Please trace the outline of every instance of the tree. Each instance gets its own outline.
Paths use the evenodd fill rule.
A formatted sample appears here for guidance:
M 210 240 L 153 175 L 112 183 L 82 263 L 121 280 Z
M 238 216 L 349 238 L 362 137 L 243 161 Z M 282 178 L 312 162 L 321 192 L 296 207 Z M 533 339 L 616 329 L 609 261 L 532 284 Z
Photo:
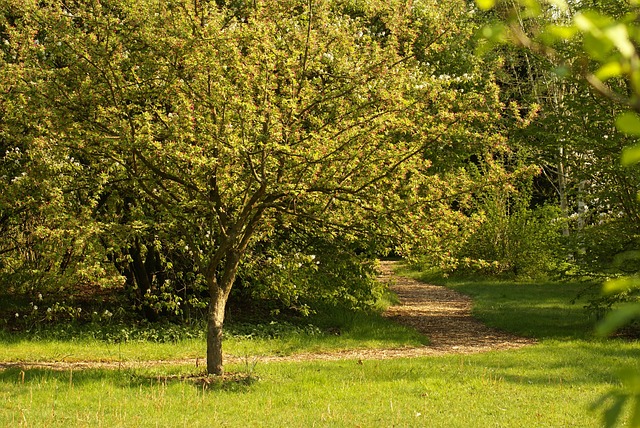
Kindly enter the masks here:
M 47 149 L 76 160 L 106 186 L 93 187 L 86 196 L 89 201 L 99 201 L 115 175 L 155 208 L 166 231 L 178 231 L 173 238 L 193 260 L 208 289 L 207 372 L 222 374 L 222 333 L 226 304 L 241 262 L 259 241 L 268 240 L 278 226 L 301 218 L 330 234 L 371 235 L 387 236 L 401 223 L 407 208 L 444 191 L 431 192 L 426 149 L 447 140 L 447 135 L 465 135 L 468 124 L 489 119 L 492 114 L 481 96 L 462 96 L 417 61 L 415 53 L 428 51 L 443 35 L 436 24 L 433 34 L 415 32 L 414 8 L 400 1 L 382 2 L 267 0 L 249 2 L 173 1 L 92 0 L 52 3 L 4 1 L 23 12 L 8 38 L 18 58 L 9 70 L 21 78 L 12 90 L 23 94 L 29 114 L 41 124 L 37 138 Z M 444 22 L 444 15 L 430 17 L 437 24 Z M 472 98 L 477 104 L 477 111 L 466 104 Z
M 639 12 L 637 2 L 603 2 L 596 0 L 578 4 L 578 8 L 562 26 L 555 23 L 544 23 L 534 35 L 526 34 L 517 24 L 510 20 L 486 29 L 485 34 L 495 41 L 510 41 L 547 56 L 557 57 L 556 47 L 576 39 L 581 44 L 574 58 L 566 58 L 569 71 L 585 80 L 592 89 L 617 108 L 612 108 L 608 131 L 613 131 L 613 126 L 622 134 L 632 137 L 640 137 L 640 56 L 637 47 L 640 42 Z M 593 407 L 607 406 L 604 416 L 606 426 L 613 427 L 621 416 L 626 400 L 632 401 L 632 411 L 629 426 L 640 426 L 640 374 L 630 371 L 624 374 L 625 391 L 612 391 L 602 397 Z M 598 327 L 599 332 L 605 336 L 640 316 L 640 305 L 637 301 L 622 306 L 611 312 Z M 549 5 L 536 1 L 530 2 L 522 1 L 512 3 L 514 15 L 521 11 L 530 18 L 539 16 L 543 5 L 551 7 L 558 13 L 570 10 L 569 4 L 562 1 L 549 2 Z M 628 293 L 640 288 L 640 279 L 635 275 L 608 280 L 602 289 L 605 294 Z M 640 146 L 622 138 L 622 143 L 627 146 L 622 150 L 621 165 L 627 167 L 640 162 Z M 637 201 L 626 198 L 622 205 L 631 221 L 637 223 Z M 495 0 L 477 0 L 480 8 L 489 9 L 496 5 Z M 617 180 L 605 181 L 607 186 L 618 186 Z M 625 183 L 625 191 L 632 187 Z

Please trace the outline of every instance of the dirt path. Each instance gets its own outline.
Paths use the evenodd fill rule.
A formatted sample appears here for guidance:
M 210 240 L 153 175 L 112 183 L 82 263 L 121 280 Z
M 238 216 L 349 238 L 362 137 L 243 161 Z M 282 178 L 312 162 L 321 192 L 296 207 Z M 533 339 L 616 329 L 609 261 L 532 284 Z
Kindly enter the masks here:
M 490 328 L 476 319 L 471 315 L 472 303 L 471 299 L 467 296 L 445 287 L 428 284 L 404 277 L 393 275 L 394 262 L 388 262 L 382 261 L 381 266 L 382 275 L 381 280 L 390 284 L 390 288 L 398 295 L 402 304 L 390 307 L 384 315 L 402 324 L 410 325 L 430 338 L 430 343 L 427 347 L 431 354 L 471 353 L 482 352 L 493 350 L 517 348 L 535 343 L 533 339 L 520 337 Z
M 293 361 L 358 359 L 363 360 L 455 354 L 465 354 L 518 348 L 535 343 L 532 339 L 519 337 L 490 328 L 471 316 L 471 298 L 444 287 L 427 284 L 408 278 L 394 275 L 393 270 L 396 262 L 382 261 L 380 281 L 388 283 L 390 287 L 399 297 L 401 304 L 389 308 L 383 315 L 399 323 L 410 326 L 429 337 L 431 342 L 427 346 L 407 348 L 350 350 L 325 353 L 305 353 L 288 356 L 266 356 L 238 357 L 229 355 L 225 356 L 225 363 L 245 363 L 249 365 L 275 361 Z M 192 364 L 199 367 L 205 364 L 204 359 L 187 359 L 182 360 L 103 362 L 18 362 L 14 363 L 0 362 L 0 369 L 12 367 L 29 368 L 43 368 L 63 370 L 94 368 L 124 368 Z

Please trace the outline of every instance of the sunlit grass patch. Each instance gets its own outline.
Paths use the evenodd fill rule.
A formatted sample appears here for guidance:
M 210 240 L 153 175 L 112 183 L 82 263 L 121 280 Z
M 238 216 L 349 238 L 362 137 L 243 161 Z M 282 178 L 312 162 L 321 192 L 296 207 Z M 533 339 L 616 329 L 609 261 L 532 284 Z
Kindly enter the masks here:
M 192 381 L 198 371 L 190 366 L 155 367 L 123 370 L 92 369 L 79 371 L 24 370 L 13 368 L 0 372 L 0 395 L 7 398 L 0 410 L 0 426 L 137 426 L 145 427 L 164 426 L 296 427 L 301 426 L 414 426 L 447 427 L 598 426 L 599 414 L 587 411 L 590 404 L 616 383 L 615 368 L 630 365 L 638 368 L 637 345 L 618 341 L 603 343 L 574 340 L 566 342 L 550 341 L 541 345 L 513 351 L 493 352 L 483 354 L 375 361 L 346 360 L 337 362 L 259 363 L 248 370 L 243 364 L 228 365 L 228 372 L 241 374 L 209 383 Z

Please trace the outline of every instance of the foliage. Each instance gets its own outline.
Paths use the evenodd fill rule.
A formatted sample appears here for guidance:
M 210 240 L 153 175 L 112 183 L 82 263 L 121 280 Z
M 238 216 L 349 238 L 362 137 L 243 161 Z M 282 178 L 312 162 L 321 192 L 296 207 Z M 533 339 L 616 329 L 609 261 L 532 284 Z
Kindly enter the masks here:
M 601 247 L 592 237 L 594 231 L 606 240 L 617 242 L 626 240 L 637 224 L 639 203 L 634 196 L 640 183 L 638 171 L 623 167 L 618 160 L 621 150 L 631 143 L 631 139 L 613 127 L 611 117 L 624 112 L 625 106 L 614 104 L 600 94 L 602 86 L 592 85 L 595 76 L 584 78 L 597 66 L 585 51 L 584 41 L 577 28 L 572 27 L 572 21 L 584 8 L 615 16 L 622 16 L 628 7 L 624 1 L 595 2 L 566 5 L 562 2 L 520 3 L 497 2 L 495 9 L 478 11 L 479 20 L 484 20 L 481 32 L 488 40 L 479 40 L 479 51 L 485 60 L 499 62 L 495 72 L 502 102 L 512 108 L 507 117 L 516 124 L 524 116 L 530 116 L 527 126 L 507 128 L 510 145 L 516 148 L 521 160 L 529 160 L 539 166 L 541 174 L 534 179 L 533 200 L 537 206 L 545 203 L 559 205 L 563 235 L 569 240 L 564 252 L 558 254 L 558 264 L 572 264 L 570 271 L 599 276 L 602 268 L 611 269 L 603 264 Z M 607 79 L 610 90 L 626 93 L 625 82 L 619 76 Z M 513 41 L 490 50 L 491 42 Z M 625 228 L 616 228 L 613 223 L 625 224 Z
M 509 201 L 499 200 L 490 197 L 482 204 L 485 210 L 486 220 L 470 238 L 461 255 L 460 271 L 469 270 L 487 274 L 500 275 L 504 274 L 531 278 L 542 277 L 557 269 L 559 256 L 558 252 L 560 235 L 559 214 L 556 207 L 546 206 L 533 209 L 518 204 L 509 209 Z
M 578 61 L 568 62 L 574 71 L 584 76 L 594 90 L 607 98 L 635 111 L 618 114 L 615 121 L 616 129 L 625 134 L 635 136 L 640 135 L 640 120 L 637 115 L 640 110 L 640 62 L 636 44 L 640 39 L 640 31 L 637 25 L 638 10 L 636 1 L 626 4 L 617 1 L 614 8 L 604 8 L 602 3 L 596 1 L 591 5 L 583 5 L 575 14 L 569 13 L 565 25 L 545 24 L 532 40 L 513 19 L 510 26 L 502 25 L 489 30 L 487 34 L 508 34 L 513 39 L 529 48 L 552 56 L 556 54 L 552 47 L 578 37 L 582 45 Z M 616 392 L 601 399 L 599 405 L 608 404 L 604 415 L 606 426 L 613 426 L 622 415 L 621 410 L 627 398 L 632 400 L 633 411 L 630 422 L 634 427 L 640 425 L 640 403 L 637 392 L 637 376 L 626 375 L 625 380 L 632 385 L 625 394 Z M 612 312 L 603 322 L 601 330 L 609 332 L 639 314 L 637 304 L 632 304 Z M 512 17 L 523 11 L 526 18 L 539 17 L 543 8 L 539 2 L 523 2 L 515 6 Z M 640 147 L 636 145 L 625 149 L 622 154 L 622 164 L 627 166 L 636 163 L 639 158 Z M 627 292 L 635 284 L 633 280 L 618 279 L 604 286 L 612 292 L 619 291 Z M 571 12 L 566 2 L 556 2 L 549 6 L 560 14 Z M 494 6 L 495 0 L 478 2 L 480 7 L 488 9 Z M 632 216 L 633 221 L 637 224 L 638 216 Z
M 472 272 L 490 276 L 544 277 L 556 270 L 562 257 L 562 252 L 560 240 L 563 223 L 558 209 L 552 205 L 533 206 L 533 180 L 539 170 L 535 165 L 528 165 L 520 160 L 517 155 L 511 153 L 500 156 L 495 154 L 486 156 L 484 161 L 477 160 L 464 168 L 460 174 L 468 177 L 472 182 L 485 185 L 478 186 L 465 198 L 457 198 L 456 203 L 458 229 L 453 230 L 445 243 L 446 257 L 442 257 L 440 253 L 419 255 L 415 258 L 424 269 L 434 267 L 445 272 L 467 274 Z M 442 237 L 446 228 L 430 225 Z M 447 219 L 446 224 L 450 227 L 457 223 Z M 438 248 L 431 243 L 425 249 Z
M 71 323 L 57 323 L 49 325 L 35 324 L 28 330 L 13 333 L 33 341 L 45 341 L 49 340 L 62 341 L 97 341 L 109 344 L 140 343 L 171 343 L 176 344 L 193 339 L 205 340 L 203 324 L 183 324 L 161 323 L 135 322 L 124 323 L 120 321 L 112 320 L 110 316 L 106 315 L 89 324 Z M 265 323 L 232 322 L 225 331 L 225 340 L 275 339 L 300 334 L 311 336 L 326 334 L 321 329 L 313 324 L 303 325 L 280 319 Z
M 458 261 L 456 269 L 461 272 L 476 272 L 491 275 L 509 275 L 525 277 L 542 277 L 555 269 L 560 255 L 560 233 L 562 224 L 559 220 L 559 213 L 555 207 L 548 205 L 532 208 L 532 179 L 536 172 L 535 168 L 524 168 L 519 174 L 517 183 L 506 182 L 500 186 L 490 186 L 474 195 L 474 208 L 480 220 L 479 224 L 466 240 L 456 255 Z M 500 168 L 497 164 L 492 169 Z
M 638 258 L 637 249 L 638 244 L 637 225 L 628 222 L 626 218 L 604 220 L 597 224 L 592 224 L 584 227 L 583 232 L 569 238 L 568 243 L 574 255 L 576 263 L 583 268 L 583 273 L 587 272 L 593 276 L 602 276 L 609 277 L 634 273 L 638 271 L 637 262 Z
M 109 259 L 111 275 L 94 274 L 93 279 L 112 277 L 131 288 L 135 307 L 153 317 L 208 303 L 208 370 L 222 373 L 221 337 L 227 300 L 242 264 L 247 279 L 256 277 L 259 245 L 290 225 L 316 229 L 323 242 L 345 249 L 364 236 L 384 237 L 362 250 L 370 256 L 376 248 L 390 249 L 391 236 L 409 232 L 403 214 L 413 206 L 457 192 L 436 175 L 446 169 L 441 163 L 432 172 L 427 158 L 464 153 L 487 139 L 494 147 L 501 142 L 475 132 L 493 119 L 491 93 L 465 92 L 463 86 L 487 87 L 476 74 L 469 77 L 435 75 L 438 66 L 430 64 L 457 38 L 441 32 L 440 28 L 463 11 L 464 2 L 455 3 L 450 11 L 438 12 L 427 1 L 423 7 L 409 8 L 402 2 L 259 1 L 253 2 L 130 1 L 43 3 L 3 0 L 3 54 L 3 101 L 14 135 L 25 136 L 20 143 L 46 181 L 46 189 L 62 197 L 55 212 L 64 228 L 88 232 L 78 265 Z M 336 261 L 319 289 L 305 288 L 308 297 L 358 301 L 370 299 L 372 282 L 364 278 L 353 292 L 346 292 L 347 276 L 335 272 L 369 267 Z M 255 291 L 296 301 L 292 280 L 305 282 L 310 272 L 288 271 L 287 275 L 258 279 Z M 290 266 L 300 263 L 296 243 L 270 256 Z M 19 126 L 36 117 L 39 123 L 26 133 Z M 62 164 L 54 176 L 46 166 Z M 344 246 L 334 236 L 347 235 Z M 334 278 L 341 279 L 334 293 Z
M 384 286 L 376 281 L 377 267 L 371 250 L 378 245 L 365 237 L 319 230 L 317 225 L 299 221 L 293 224 L 280 226 L 269 239 L 258 243 L 252 255 L 241 267 L 239 288 L 236 297 L 250 295 L 252 299 L 272 302 L 273 310 L 277 313 L 280 309 L 293 310 L 303 314 L 309 313 L 320 304 L 341 305 L 354 309 L 365 310 L 373 308 L 379 300 Z

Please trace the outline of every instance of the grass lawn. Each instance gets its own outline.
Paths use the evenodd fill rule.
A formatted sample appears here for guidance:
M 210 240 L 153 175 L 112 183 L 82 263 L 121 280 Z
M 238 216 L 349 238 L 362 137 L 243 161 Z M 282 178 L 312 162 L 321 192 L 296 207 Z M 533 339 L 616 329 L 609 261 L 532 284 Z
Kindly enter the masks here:
M 229 365 L 227 370 L 250 373 L 254 382 L 230 381 L 205 385 L 179 377 L 196 371 L 194 367 L 176 366 L 115 370 L 92 369 L 72 371 L 8 368 L 0 372 L 0 426 L 122 426 L 159 427 L 178 426 L 199 427 L 220 426 L 239 427 L 254 426 L 437 427 L 591 427 L 601 425 L 601 414 L 587 409 L 598 397 L 619 385 L 617 374 L 624 366 L 640 370 L 639 345 L 635 342 L 594 339 L 591 333 L 594 321 L 581 310 L 582 303 L 570 304 L 580 285 L 459 282 L 449 285 L 474 297 L 476 314 L 495 327 L 540 338 L 538 345 L 516 350 L 462 356 L 458 355 L 377 361 L 301 362 L 259 363 L 255 366 Z M 202 352 L 204 347 L 195 338 L 175 344 L 126 343 L 119 346 L 126 349 L 127 358 L 145 360 L 164 355 L 176 356 Z M 12 341 L 3 335 L 0 360 L 19 360 L 31 355 L 28 348 L 42 346 L 43 359 L 55 359 L 51 341 L 37 342 Z M 349 346 L 386 342 L 378 318 L 371 329 L 327 338 L 328 343 L 346 336 Z M 305 346 L 322 346 L 312 341 L 288 352 L 309 351 Z M 98 348 L 83 351 L 89 356 L 102 353 Z M 366 326 L 368 322 L 361 318 L 354 325 Z M 69 344 L 61 341 L 60 353 Z M 246 354 L 255 352 L 247 345 Z M 7 347 L 20 355 L 8 353 Z
M 191 372 L 193 368 L 181 367 L 129 370 L 105 370 L 59 371 L 7 369 L 0 373 L 0 425 L 5 426 L 191 426 L 348 426 L 508 427 L 577 427 L 598 426 L 599 415 L 586 409 L 596 398 L 617 384 L 614 367 L 628 365 L 638 368 L 637 347 L 629 344 L 581 343 L 554 342 L 522 350 L 475 355 L 359 362 L 355 361 L 258 364 L 252 371 L 260 380 L 248 386 L 232 382 L 207 388 L 185 380 L 165 380 L 166 375 Z M 228 368 L 243 371 L 242 365 Z

